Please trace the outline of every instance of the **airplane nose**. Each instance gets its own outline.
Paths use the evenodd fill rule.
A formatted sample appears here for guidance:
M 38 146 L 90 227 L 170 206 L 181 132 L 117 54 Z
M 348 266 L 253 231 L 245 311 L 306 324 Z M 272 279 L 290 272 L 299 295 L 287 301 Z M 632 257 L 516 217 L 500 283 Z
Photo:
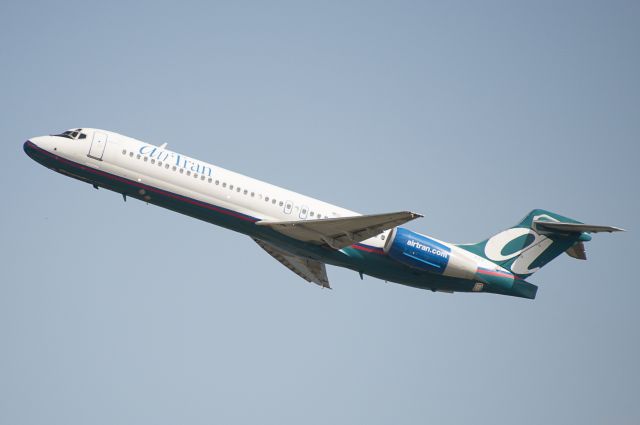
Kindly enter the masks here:
M 39 158 L 43 155 L 40 153 L 41 149 L 30 139 L 23 143 L 23 148 L 26 154 L 32 159 L 38 162 L 39 162 Z
M 24 142 L 23 147 L 24 150 L 27 155 L 31 156 L 30 154 L 33 152 L 36 146 L 31 140 L 28 140 Z

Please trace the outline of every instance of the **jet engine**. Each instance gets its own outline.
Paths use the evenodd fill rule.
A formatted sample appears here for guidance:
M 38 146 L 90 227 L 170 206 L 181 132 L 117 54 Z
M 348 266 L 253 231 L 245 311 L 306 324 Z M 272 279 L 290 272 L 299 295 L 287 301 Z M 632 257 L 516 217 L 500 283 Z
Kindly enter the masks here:
M 384 247 L 384 252 L 395 261 L 416 269 L 443 275 L 467 279 L 473 279 L 477 269 L 477 264 L 467 253 L 454 246 L 447 245 L 439 241 L 401 227 L 397 227 L 392 230 Z

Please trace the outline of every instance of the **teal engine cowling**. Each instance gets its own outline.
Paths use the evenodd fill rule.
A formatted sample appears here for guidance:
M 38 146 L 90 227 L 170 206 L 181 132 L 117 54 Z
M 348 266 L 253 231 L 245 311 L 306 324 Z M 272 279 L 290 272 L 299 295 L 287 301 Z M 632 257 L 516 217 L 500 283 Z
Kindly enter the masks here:
M 390 257 L 396 261 L 412 268 L 442 275 L 467 279 L 473 279 L 477 269 L 477 263 L 470 256 L 454 246 L 447 245 L 442 242 L 404 228 L 398 227 L 392 230 L 384 247 L 384 252 Z

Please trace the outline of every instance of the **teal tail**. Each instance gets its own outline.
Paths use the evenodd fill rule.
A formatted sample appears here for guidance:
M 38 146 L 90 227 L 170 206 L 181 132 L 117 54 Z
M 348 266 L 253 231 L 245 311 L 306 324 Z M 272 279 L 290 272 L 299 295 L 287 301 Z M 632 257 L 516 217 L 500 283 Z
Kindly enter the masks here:
M 583 242 L 591 240 L 589 233 L 621 231 L 618 227 L 589 225 L 575 220 L 546 210 L 537 209 L 532 211 L 517 225 L 499 233 L 486 240 L 476 244 L 461 244 L 457 246 L 482 257 L 510 271 L 519 278 L 524 279 L 531 275 L 564 252 L 575 258 L 586 260 L 586 255 Z

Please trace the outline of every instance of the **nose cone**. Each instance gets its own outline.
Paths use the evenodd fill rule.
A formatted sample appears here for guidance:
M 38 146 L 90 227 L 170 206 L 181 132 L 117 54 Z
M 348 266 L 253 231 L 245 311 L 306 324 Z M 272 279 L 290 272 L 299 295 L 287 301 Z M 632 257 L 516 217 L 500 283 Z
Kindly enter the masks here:
M 33 159 L 37 149 L 37 145 L 30 140 L 28 140 L 23 144 L 23 148 L 26 154 Z
M 48 153 L 46 137 L 35 137 L 28 140 L 23 144 L 23 148 L 25 152 L 29 157 L 38 162 L 41 163 L 52 155 Z

